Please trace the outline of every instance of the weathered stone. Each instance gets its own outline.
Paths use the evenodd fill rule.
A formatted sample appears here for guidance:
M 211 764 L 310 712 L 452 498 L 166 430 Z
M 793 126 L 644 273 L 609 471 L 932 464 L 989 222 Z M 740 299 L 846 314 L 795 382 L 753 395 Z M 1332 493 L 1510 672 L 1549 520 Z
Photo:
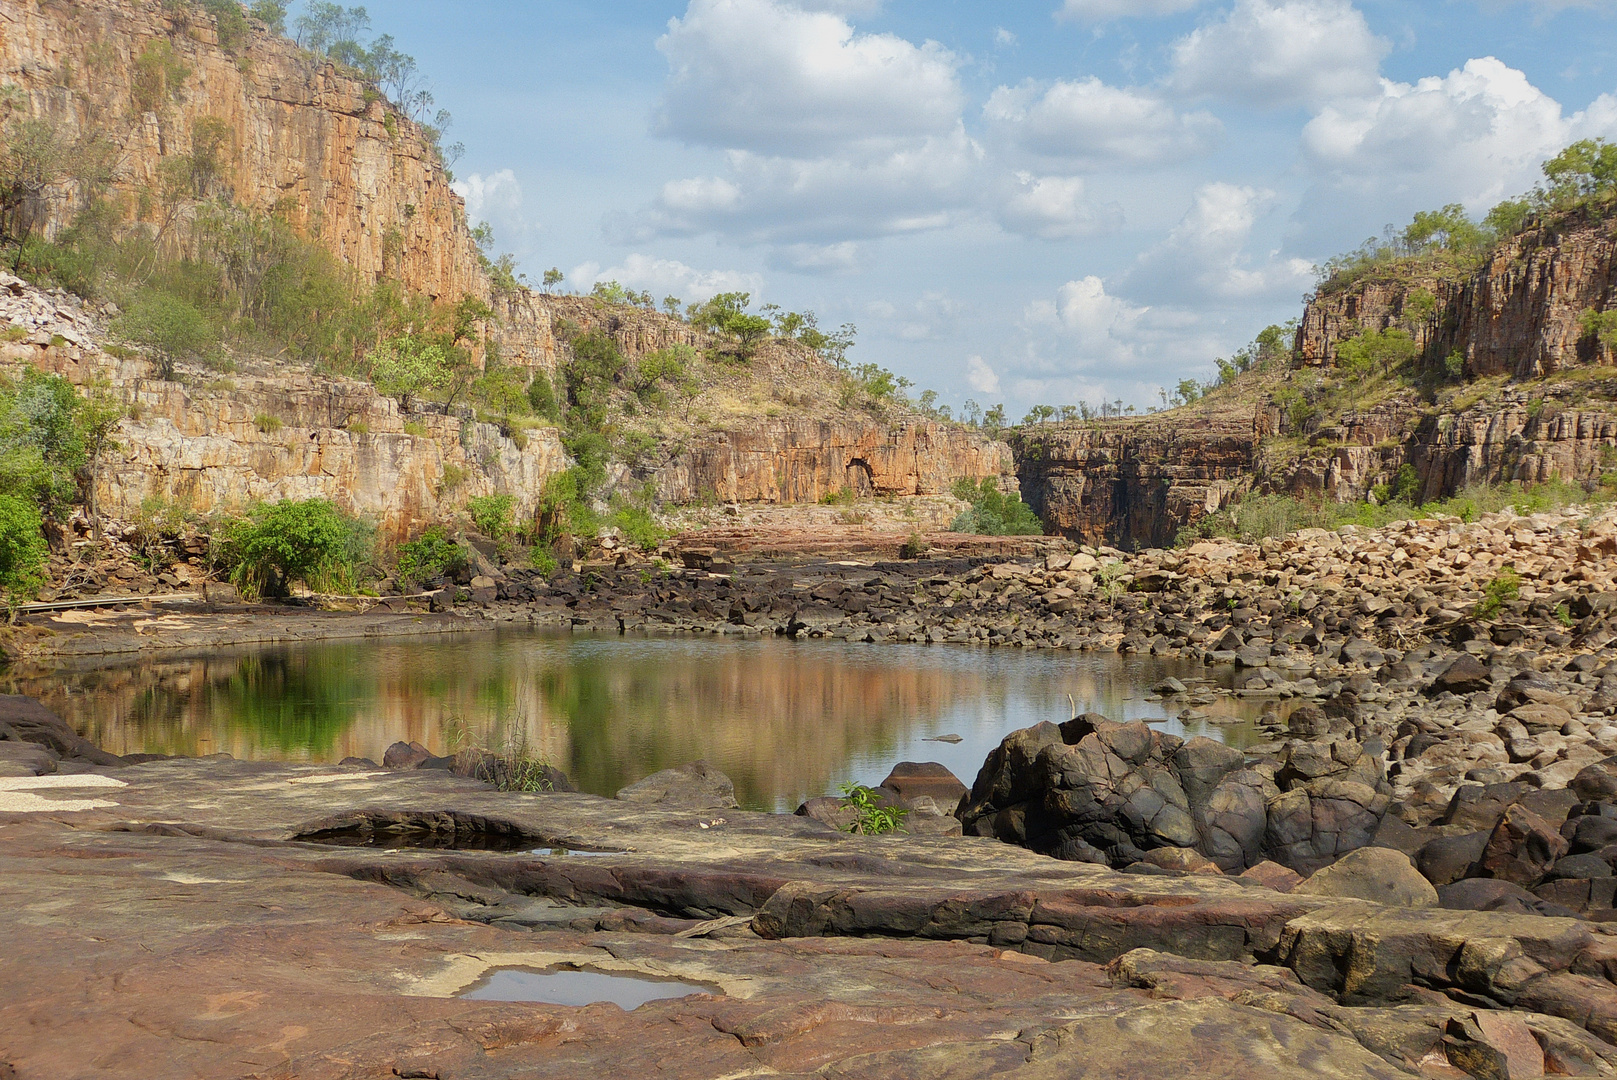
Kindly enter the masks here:
M 1367 900 L 1396 907 L 1431 907 L 1438 901 L 1436 890 L 1415 868 L 1403 853 L 1384 848 L 1364 847 L 1349 853 L 1331 865 L 1317 871 L 1292 891 L 1297 895 L 1329 896 Z
M 1491 687 L 1491 674 L 1488 668 L 1468 653 L 1462 653 L 1435 678 L 1429 690 L 1433 694 L 1448 692 L 1465 694 Z
M 906 800 L 920 796 L 929 796 L 940 806 L 951 811 L 969 791 L 963 782 L 944 766 L 935 762 L 899 762 L 889 773 L 879 786 L 895 791 Z
M 618 791 L 615 797 L 620 801 L 649 805 L 660 805 L 687 809 L 736 808 L 733 781 L 705 761 L 697 761 L 658 772 Z
M 1527 887 L 1541 879 L 1555 861 L 1568 851 L 1568 843 L 1551 824 L 1522 805 L 1517 804 L 1509 807 L 1492 833 L 1477 864 L 1479 875 L 1504 879 Z

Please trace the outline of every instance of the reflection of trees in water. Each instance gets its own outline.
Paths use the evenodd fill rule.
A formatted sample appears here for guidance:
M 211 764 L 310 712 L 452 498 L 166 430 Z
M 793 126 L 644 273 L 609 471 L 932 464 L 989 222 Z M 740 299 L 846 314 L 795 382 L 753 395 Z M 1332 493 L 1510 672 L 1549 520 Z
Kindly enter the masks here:
M 853 762 L 889 760 L 915 730 L 944 722 L 994 737 L 1006 727 L 1066 718 L 1068 693 L 1078 705 L 1120 719 L 1166 712 L 1133 700 L 1166 669 L 1151 659 L 891 647 L 808 646 L 785 642 L 625 642 L 513 635 L 426 641 L 335 642 L 5 679 L 8 690 L 40 697 L 96 742 L 116 752 L 231 753 L 239 757 L 332 761 L 351 754 L 379 759 L 390 742 L 415 740 L 440 753 L 452 751 L 455 732 L 464 726 L 473 742 L 497 749 L 517 740 L 569 773 L 584 790 L 605 794 L 660 769 L 704 757 L 733 777 L 744 804 L 766 807 L 826 790 Z

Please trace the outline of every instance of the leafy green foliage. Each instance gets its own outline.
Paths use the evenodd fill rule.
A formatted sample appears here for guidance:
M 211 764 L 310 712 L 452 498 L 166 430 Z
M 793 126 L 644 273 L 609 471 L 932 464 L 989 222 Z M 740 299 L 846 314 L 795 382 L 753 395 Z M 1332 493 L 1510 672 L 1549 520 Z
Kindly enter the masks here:
M 317 592 L 351 589 L 367 538 L 362 526 L 327 500 L 315 498 L 254 505 L 243 518 L 226 527 L 224 558 L 233 580 L 244 596 L 288 596 L 292 583 L 300 581 Z
M 1364 331 L 1352 338 L 1337 344 L 1336 365 L 1346 376 L 1361 378 L 1375 373 L 1388 374 L 1409 365 L 1419 354 L 1419 347 L 1410 334 L 1395 328 L 1382 331 Z
M 427 529 L 416 539 L 399 544 L 396 550 L 396 575 L 399 582 L 418 587 L 434 580 L 457 573 L 467 565 L 467 556 L 464 548 L 449 537 L 442 527 L 434 526 Z
M 237 0 L 199 0 L 200 6 L 215 20 L 219 44 L 226 52 L 233 53 L 238 51 L 248 36 L 249 28 L 244 14 Z M 284 5 L 283 5 L 281 15 L 284 24 Z
M 1608 349 L 1617 349 L 1617 307 L 1604 311 L 1589 309 L 1583 311 L 1580 317 L 1580 327 L 1585 338 L 1592 338 Z
M 287 0 L 254 0 L 248 11 L 249 16 L 265 23 L 272 34 L 283 34 L 286 29 Z
M 969 509 L 961 512 L 951 524 L 951 531 L 984 535 L 1043 535 L 1044 529 L 1038 518 L 1016 493 L 1002 493 L 995 478 L 985 477 L 979 483 L 966 478 L 957 479 L 951 493 L 971 504 Z
M 1576 141 L 1544 164 L 1542 170 L 1550 186 L 1542 194 L 1550 204 L 1559 207 L 1567 207 L 1617 194 L 1617 145 L 1602 139 Z
M 87 411 L 89 404 L 66 379 L 27 367 L 16 381 L 0 378 L 0 491 L 29 499 L 45 513 L 58 514 L 75 499 L 78 490 L 77 475 L 91 460 L 86 420 L 92 420 Z
M 902 807 L 894 805 L 883 805 L 881 794 L 868 786 L 849 782 L 839 785 L 845 804 L 856 812 L 858 818 L 850 827 L 849 832 L 870 835 L 880 835 L 895 832 L 901 827 L 909 811 Z
M 162 113 L 173 100 L 177 99 L 190 75 L 190 69 L 179 57 L 166 37 L 148 40 L 135 60 L 132 96 L 136 111 L 143 113 Z
M 382 393 L 398 397 L 406 410 L 415 399 L 448 386 L 452 377 L 452 363 L 448 352 L 441 343 L 418 335 L 405 333 L 384 341 L 368 358 L 373 380 Z
M 8 606 L 12 608 L 33 598 L 45 580 L 43 572 L 48 550 L 42 531 L 42 517 L 36 505 L 18 494 L 0 494 L 0 589 Z
M 608 523 L 617 528 L 626 540 L 642 551 L 653 551 L 670 533 L 659 524 L 645 505 L 620 505 L 608 516 Z
M 467 509 L 474 525 L 481 534 L 497 542 L 511 535 L 513 531 L 512 518 L 514 499 L 512 495 L 499 494 L 475 497 L 468 500 Z
M 1484 587 L 1483 596 L 1476 605 L 1474 612 L 1475 617 L 1481 619 L 1491 619 L 1497 617 L 1507 604 L 1518 598 L 1521 579 L 1512 567 L 1505 566 Z

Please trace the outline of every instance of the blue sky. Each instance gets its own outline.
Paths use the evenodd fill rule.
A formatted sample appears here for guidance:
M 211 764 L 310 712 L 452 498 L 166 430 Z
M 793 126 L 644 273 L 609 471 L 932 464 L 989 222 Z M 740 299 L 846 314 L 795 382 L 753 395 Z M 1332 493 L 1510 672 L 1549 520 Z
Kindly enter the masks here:
M 1298 315 L 1315 264 L 1421 209 L 1459 201 L 1476 213 L 1534 184 L 1539 161 L 1576 137 L 1617 137 L 1617 0 L 977 0 L 688 0 L 614 3 L 385 0 L 368 5 L 374 28 L 417 57 L 467 152 L 455 169 L 474 221 L 484 218 L 531 278 L 556 265 L 580 291 L 603 279 L 691 301 L 728 288 L 860 329 L 852 359 L 881 363 L 951 402 L 1005 403 L 1015 416 L 1037 402 L 1157 401 L 1156 387 L 1207 374 L 1265 325 Z

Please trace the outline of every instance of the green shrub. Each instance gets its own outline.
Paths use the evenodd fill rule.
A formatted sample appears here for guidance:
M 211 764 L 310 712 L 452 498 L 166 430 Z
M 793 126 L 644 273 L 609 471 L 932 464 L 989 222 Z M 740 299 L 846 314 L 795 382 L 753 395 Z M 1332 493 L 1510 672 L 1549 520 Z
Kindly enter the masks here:
M 397 562 L 396 572 L 398 581 L 419 587 L 428 582 L 460 572 L 467 564 L 467 556 L 464 548 L 448 536 L 441 526 L 428 527 L 417 539 L 399 545 L 396 552 Z
M 1474 609 L 1475 617 L 1481 619 L 1491 619 L 1496 617 L 1508 603 L 1518 598 L 1521 579 L 1512 567 L 1507 566 L 1501 568 L 1498 574 L 1485 585 L 1483 596 Z
M 536 374 L 527 388 L 527 398 L 534 415 L 542 417 L 553 422 L 559 418 L 559 411 L 554 386 L 549 375 L 542 371 Z
M 42 517 L 38 508 L 25 498 L 10 494 L 0 494 L 0 589 L 8 606 L 12 608 L 33 598 L 45 581 L 43 570 L 48 553 L 47 545 L 42 532 Z
M 226 530 L 226 561 L 231 565 L 231 577 L 244 596 L 288 596 L 292 583 L 300 581 L 314 591 L 337 591 L 352 588 L 365 530 L 328 500 L 316 498 L 257 505 Z
M 117 422 L 104 423 L 98 416 L 102 407 L 81 396 L 64 377 L 45 374 L 28 365 L 15 381 L 0 376 L 0 491 L 25 496 L 49 514 L 57 513 L 78 498 L 78 477 L 91 462 L 91 452 L 106 443 L 106 431 Z
M 214 327 L 196 306 L 179 296 L 147 289 L 138 295 L 116 322 L 115 330 L 128 339 L 153 351 L 161 379 L 173 379 L 176 360 L 201 356 L 217 349 L 218 337 Z
M 467 509 L 474 525 L 481 534 L 492 540 L 500 541 L 512 534 L 513 496 L 501 494 L 475 497 L 468 500 Z
M 623 537 L 642 551 L 654 550 L 670 534 L 655 519 L 648 508 L 641 506 L 624 506 L 615 510 L 608 518 L 609 524 L 618 528 Z
M 881 796 L 877 791 L 867 786 L 849 782 L 840 786 L 845 804 L 856 812 L 857 818 L 849 828 L 850 832 L 871 835 L 880 835 L 894 832 L 900 827 L 910 811 L 898 806 L 885 806 L 881 804 Z
M 1419 347 L 1409 333 L 1396 328 L 1383 331 L 1366 331 L 1338 345 L 1336 367 L 1350 377 L 1364 378 L 1379 371 L 1385 375 L 1406 366 L 1419 354 Z
M 271 414 L 261 413 L 254 416 L 254 425 L 260 433 L 271 434 L 279 431 L 283 425 L 280 418 Z
M 1617 348 L 1617 307 L 1603 312 L 1590 309 L 1583 310 L 1580 317 L 1580 327 L 1585 338 L 1594 340 L 1608 348 Z
M 984 477 L 979 483 L 966 478 L 957 479 L 952 490 L 955 496 L 970 503 L 970 508 L 960 513 L 951 524 L 951 531 L 984 535 L 1042 535 L 1044 531 L 1041 521 L 1021 500 L 1019 495 L 1002 493 L 995 478 Z

